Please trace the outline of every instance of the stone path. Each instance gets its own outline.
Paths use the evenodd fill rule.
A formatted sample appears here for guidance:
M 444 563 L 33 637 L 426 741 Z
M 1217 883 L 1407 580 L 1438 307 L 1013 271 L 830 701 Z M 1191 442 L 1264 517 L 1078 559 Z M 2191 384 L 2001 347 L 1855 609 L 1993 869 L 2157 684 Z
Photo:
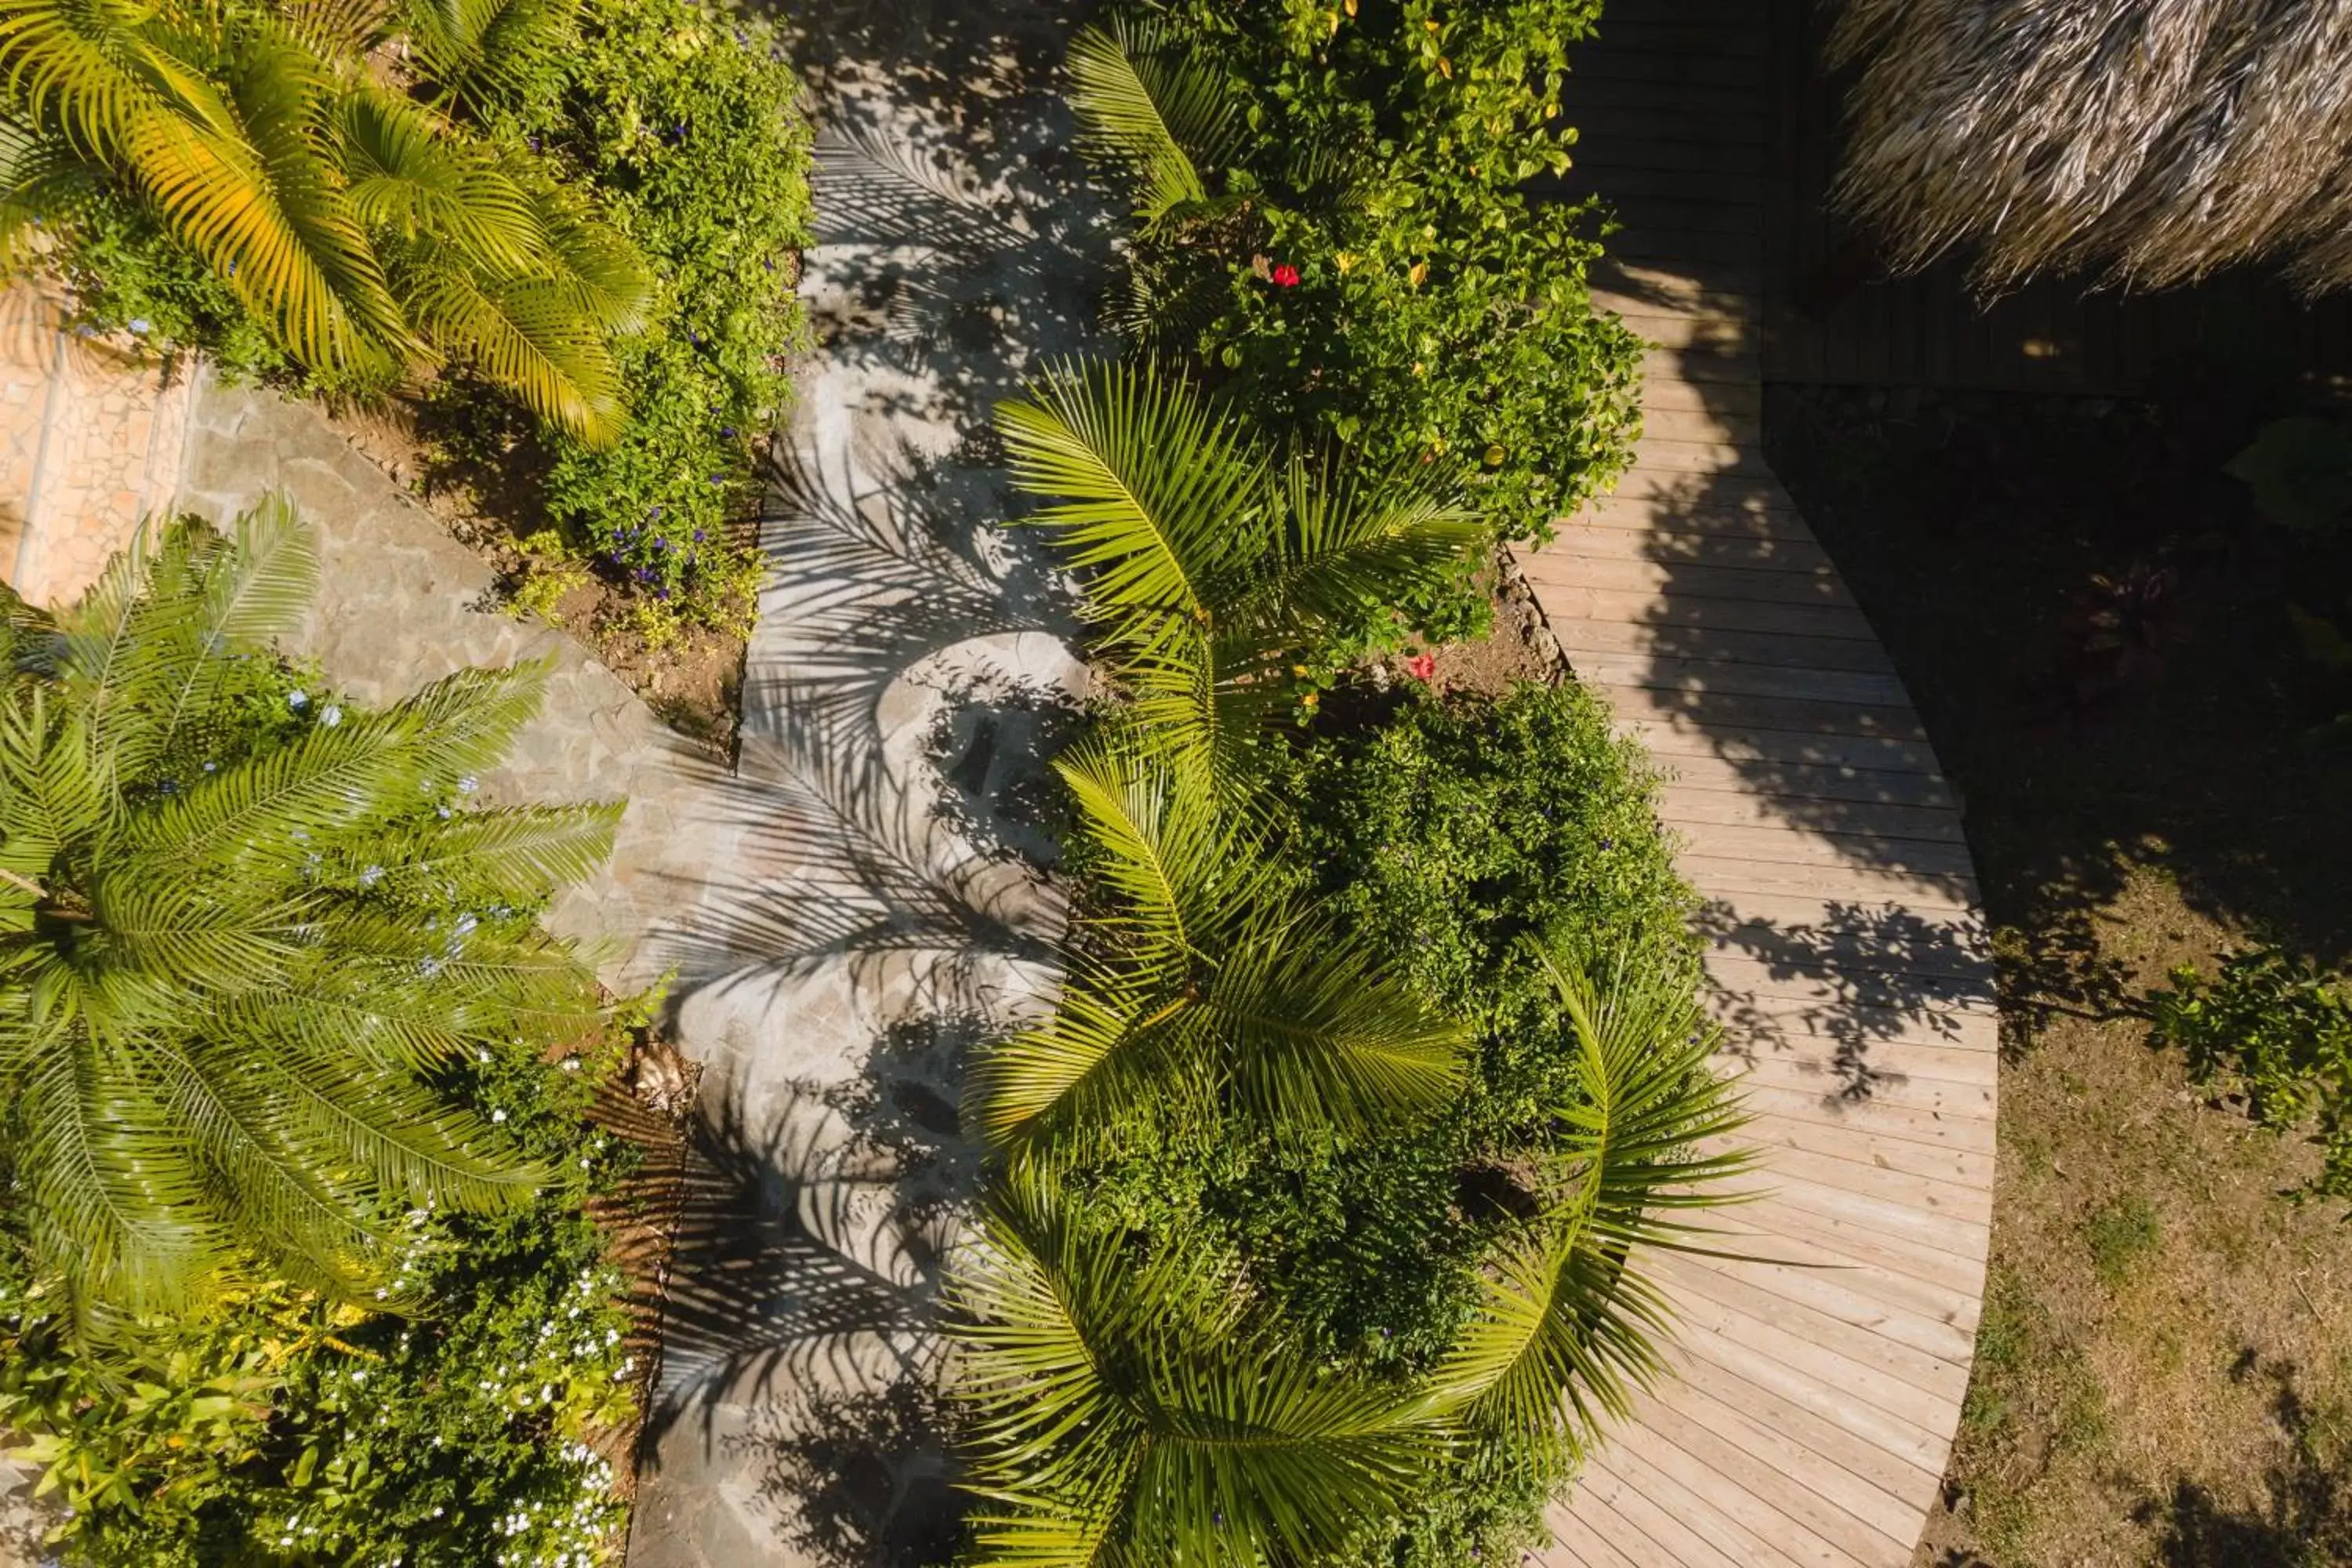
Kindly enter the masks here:
M 702 1100 L 714 1126 L 675 1270 L 655 1448 L 633 1531 L 634 1568 L 740 1568 L 924 1562 L 952 1514 L 930 1403 L 937 1344 L 929 1326 L 940 1255 L 977 1173 L 955 1113 L 963 1049 L 1039 1003 L 1065 914 L 1039 867 L 1052 848 L 1021 814 L 1055 718 L 1082 694 L 1058 597 L 1028 538 L 997 527 L 1010 508 L 988 413 L 1040 356 L 1087 347 L 1110 226 L 1084 194 L 1053 79 L 1070 26 L 1066 5 L 1010 0 L 830 0 L 794 10 L 818 118 L 816 235 L 803 282 L 819 346 L 799 372 L 799 415 L 764 531 L 771 567 L 746 669 L 740 774 L 729 798 L 744 837 L 688 914 L 655 942 L 682 975 L 682 1037 L 707 1066 Z

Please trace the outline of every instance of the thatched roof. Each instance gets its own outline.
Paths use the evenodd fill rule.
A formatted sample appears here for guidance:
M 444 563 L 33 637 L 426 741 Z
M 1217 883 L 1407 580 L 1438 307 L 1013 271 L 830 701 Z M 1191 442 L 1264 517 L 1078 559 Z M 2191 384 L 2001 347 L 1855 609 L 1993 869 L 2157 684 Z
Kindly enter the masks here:
M 2088 272 L 2129 287 L 2163 287 L 2249 259 L 2279 262 L 2313 291 L 2352 284 L 2352 0 L 1841 0 L 1832 59 L 1861 66 L 1837 200 L 1885 239 L 1900 265 L 1919 266 L 1957 246 L 1974 253 L 1978 283 L 1996 292 L 2039 272 Z

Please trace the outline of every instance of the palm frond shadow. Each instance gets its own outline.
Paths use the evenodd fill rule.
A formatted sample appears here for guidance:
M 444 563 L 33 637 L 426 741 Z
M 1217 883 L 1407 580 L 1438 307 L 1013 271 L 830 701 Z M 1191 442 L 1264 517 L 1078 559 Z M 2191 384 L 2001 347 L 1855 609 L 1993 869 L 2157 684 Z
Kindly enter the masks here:
M 856 1089 L 795 1088 L 756 1117 L 741 1094 L 707 1107 L 687 1157 L 684 1192 L 663 1312 L 663 1362 L 643 1440 L 649 1494 L 696 1491 L 701 1472 L 719 1466 L 748 1477 L 778 1537 L 827 1563 L 887 1564 L 930 1559 L 909 1547 L 950 1540 L 958 1505 L 934 1394 L 940 1342 L 934 1329 L 940 1268 L 976 1172 L 978 1152 L 965 1142 L 941 1084 L 983 1026 L 970 1017 L 917 1021 L 888 1032 Z

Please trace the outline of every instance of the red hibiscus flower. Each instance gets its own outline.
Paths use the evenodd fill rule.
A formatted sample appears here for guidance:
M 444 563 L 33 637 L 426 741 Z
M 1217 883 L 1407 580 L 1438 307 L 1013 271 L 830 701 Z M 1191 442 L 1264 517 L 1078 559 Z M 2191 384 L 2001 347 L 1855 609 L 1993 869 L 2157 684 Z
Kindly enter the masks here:
M 1413 656 L 1405 661 L 1405 669 L 1412 678 L 1425 682 L 1433 679 L 1436 665 L 1433 654 L 1424 652 Z
M 1300 271 L 1294 266 L 1289 264 L 1276 264 L 1269 268 L 1268 277 L 1276 287 L 1288 288 L 1297 286 L 1301 280 Z

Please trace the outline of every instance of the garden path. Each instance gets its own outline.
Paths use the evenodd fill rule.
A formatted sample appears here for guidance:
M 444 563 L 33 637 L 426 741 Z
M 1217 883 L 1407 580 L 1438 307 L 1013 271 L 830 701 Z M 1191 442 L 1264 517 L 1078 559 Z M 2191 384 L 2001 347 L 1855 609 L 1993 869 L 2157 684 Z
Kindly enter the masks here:
M 1041 356 L 1089 346 L 1111 226 L 1086 193 L 1054 80 L 1076 5 L 1066 0 L 817 0 L 793 7 L 793 47 L 814 89 L 816 233 L 802 280 L 816 344 L 797 371 L 798 415 L 775 473 L 762 536 L 771 563 L 746 665 L 740 768 L 727 796 L 738 847 L 679 898 L 688 910 L 652 946 L 680 974 L 680 1038 L 706 1066 L 701 1101 L 711 1125 L 673 1270 L 652 1460 L 632 1531 L 632 1568 L 768 1568 L 928 1562 L 956 1513 L 931 1416 L 938 1344 L 930 1327 L 940 1255 L 978 1173 L 957 1123 L 961 1053 L 1049 994 L 1065 910 L 1044 872 L 1052 846 L 1024 816 L 1054 721 L 1084 690 L 1064 601 L 1027 536 L 999 527 L 1012 505 L 988 416 Z
M 129 333 L 100 335 L 68 327 L 63 292 L 46 281 L 27 280 L 0 288 L 0 577 L 36 605 L 71 602 L 91 583 L 148 511 L 167 504 L 180 481 L 194 398 L 189 363 L 163 363 Z
M 1582 136 L 1575 188 L 1609 195 L 1624 222 L 1596 291 L 1654 345 L 1645 362 L 1644 430 L 1632 471 L 1522 563 L 1568 659 L 1670 772 L 1660 816 L 1682 839 L 1681 868 L 1702 896 L 1727 1068 L 1741 1076 L 1761 1163 L 1759 1200 L 1729 1212 L 1723 1246 L 1746 1260 L 1674 1257 L 1652 1260 L 1680 1313 L 1675 1374 L 1614 1431 L 1552 1518 L 1557 1568 L 1896 1568 L 1909 1563 L 1939 1482 L 1966 1390 L 1981 1300 L 1993 1178 L 1997 1044 L 1993 974 L 1958 802 L 1877 637 L 1762 457 L 1757 322 L 1761 237 L 1753 192 L 1771 144 L 1764 112 L 1764 12 L 1742 0 L 1612 0 L 1599 42 L 1578 54 L 1567 100 Z

